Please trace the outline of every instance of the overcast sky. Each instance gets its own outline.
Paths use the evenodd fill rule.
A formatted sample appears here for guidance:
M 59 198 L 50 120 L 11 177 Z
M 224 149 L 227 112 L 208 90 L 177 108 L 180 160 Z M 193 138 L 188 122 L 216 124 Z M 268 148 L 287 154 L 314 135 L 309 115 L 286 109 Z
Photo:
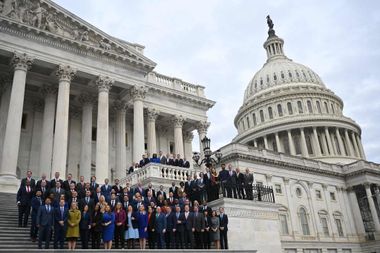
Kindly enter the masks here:
M 212 138 L 212 148 L 216 149 L 230 142 L 237 132 L 232 122 L 243 100 L 244 90 L 256 71 L 260 69 L 266 60 L 266 55 L 262 45 L 267 37 L 266 15 L 270 14 L 274 22 L 277 35 L 285 40 L 284 50 L 287 56 L 297 62 L 308 66 L 318 73 L 327 86 L 344 100 L 344 114 L 353 119 L 362 127 L 364 147 L 368 160 L 380 163 L 380 128 L 378 124 L 380 116 L 380 1 L 348 1 L 342 0 L 324 1 L 268 1 L 230 0 L 140 0 L 136 1 L 116 0 L 54 0 L 60 5 L 109 34 L 116 37 L 145 45 L 145 55 L 157 63 L 156 71 L 166 75 L 178 77 L 187 81 L 205 86 L 207 97 L 217 102 L 208 114 L 211 125 L 208 136 Z

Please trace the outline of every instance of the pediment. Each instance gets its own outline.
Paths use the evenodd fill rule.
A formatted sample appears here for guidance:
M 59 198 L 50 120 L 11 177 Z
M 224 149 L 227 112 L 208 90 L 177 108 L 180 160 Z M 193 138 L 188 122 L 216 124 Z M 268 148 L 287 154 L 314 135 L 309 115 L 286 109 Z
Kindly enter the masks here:
M 153 61 L 149 59 L 142 54 L 144 47 L 138 44 L 130 43 L 111 36 L 83 20 L 77 16 L 53 2 L 49 0 L 42 1 L 36 0 L 0 0 L 0 21 L 5 21 L 5 24 L 9 26 L 13 24 L 19 29 L 25 28 L 29 32 L 34 32 L 40 36 L 46 36 L 52 39 L 56 39 L 74 46 L 113 58 L 117 60 L 126 62 L 147 72 L 153 70 L 156 65 Z

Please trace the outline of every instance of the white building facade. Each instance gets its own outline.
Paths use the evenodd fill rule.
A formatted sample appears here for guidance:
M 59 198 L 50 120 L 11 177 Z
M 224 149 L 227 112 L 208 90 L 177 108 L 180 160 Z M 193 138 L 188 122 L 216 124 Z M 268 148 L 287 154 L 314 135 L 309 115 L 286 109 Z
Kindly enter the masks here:
M 204 87 L 157 73 L 152 70 L 157 65 L 143 54 L 144 46 L 123 41 L 104 33 L 51 1 L 2 1 L 0 12 L 0 73 L 1 77 L 0 132 L 0 183 L 2 190 L 10 190 L 17 185 L 17 179 L 24 175 L 29 168 L 37 179 L 44 172 L 51 178 L 57 170 L 64 179 L 68 173 L 72 173 L 74 177 L 96 175 L 100 183 L 106 178 L 112 179 L 125 177 L 126 171 L 133 162 L 139 162 L 144 153 L 152 154 L 161 151 L 165 154 L 170 153 L 191 159 L 193 132 L 198 130 L 200 136 L 204 136 L 209 125 L 206 113 L 215 103 L 204 96 Z

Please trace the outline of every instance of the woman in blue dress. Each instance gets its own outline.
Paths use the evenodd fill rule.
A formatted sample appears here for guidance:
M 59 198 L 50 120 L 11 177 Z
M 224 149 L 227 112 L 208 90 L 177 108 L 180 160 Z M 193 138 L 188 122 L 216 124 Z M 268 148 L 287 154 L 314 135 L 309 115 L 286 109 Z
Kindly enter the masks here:
M 103 213 L 102 223 L 103 227 L 103 231 L 102 232 L 104 245 L 105 249 L 111 249 L 112 247 L 112 241 L 114 237 L 115 223 L 115 216 L 111 209 L 109 205 L 105 205 L 102 209 Z
M 128 207 L 126 221 L 126 225 L 125 238 L 127 241 L 128 245 L 128 249 L 133 249 L 134 247 L 134 243 L 135 239 L 139 239 L 138 223 L 138 219 L 137 212 L 136 214 L 133 210 L 133 208 L 130 204 Z
M 144 205 L 140 205 L 140 209 L 138 215 L 138 225 L 139 237 L 140 249 L 145 249 L 146 244 L 146 240 L 148 237 L 148 233 L 147 229 L 148 223 L 148 215 L 146 211 L 145 212 L 145 207 Z

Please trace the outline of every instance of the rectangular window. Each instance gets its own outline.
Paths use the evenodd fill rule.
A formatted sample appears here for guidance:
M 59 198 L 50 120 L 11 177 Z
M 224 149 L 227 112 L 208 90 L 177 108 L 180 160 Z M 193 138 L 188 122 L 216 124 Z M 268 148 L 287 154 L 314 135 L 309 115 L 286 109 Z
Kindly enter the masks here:
M 323 232 L 325 236 L 329 236 L 329 230 L 327 220 L 327 218 L 323 217 L 321 217 L 321 223 Z
M 287 105 L 288 110 L 288 114 L 291 115 L 293 114 L 293 111 L 291 102 L 288 102 Z
M 327 249 L 327 252 L 330 253 L 337 253 L 337 249 Z
M 128 134 L 129 133 L 125 132 L 125 143 L 127 147 L 128 145 Z
M 275 186 L 275 190 L 276 194 L 282 194 L 282 188 L 280 184 L 276 184 Z
M 335 219 L 336 225 L 337 225 L 338 235 L 341 237 L 345 236 L 344 235 L 341 221 L 340 219 Z
M 97 139 L 97 128 L 96 127 L 92 127 L 92 141 L 96 141 Z
M 315 193 L 316 191 L 316 198 L 318 199 L 322 199 L 322 195 L 320 190 L 316 190 Z
M 174 150 L 174 142 L 170 142 L 170 153 L 173 154 Z
M 335 192 L 330 192 L 330 199 L 333 201 L 337 200 L 336 199 Z
M 264 121 L 264 114 L 263 110 L 260 110 L 260 118 L 262 124 Z
M 279 217 L 281 228 L 281 234 L 284 235 L 288 235 L 289 233 L 289 231 L 287 221 L 287 216 L 284 214 L 280 214 Z
M 21 128 L 24 130 L 26 130 L 27 126 L 27 116 L 29 116 L 25 113 L 22 114 L 22 119 Z
M 301 115 L 303 113 L 303 109 L 302 102 L 301 101 L 297 101 L 298 111 Z

